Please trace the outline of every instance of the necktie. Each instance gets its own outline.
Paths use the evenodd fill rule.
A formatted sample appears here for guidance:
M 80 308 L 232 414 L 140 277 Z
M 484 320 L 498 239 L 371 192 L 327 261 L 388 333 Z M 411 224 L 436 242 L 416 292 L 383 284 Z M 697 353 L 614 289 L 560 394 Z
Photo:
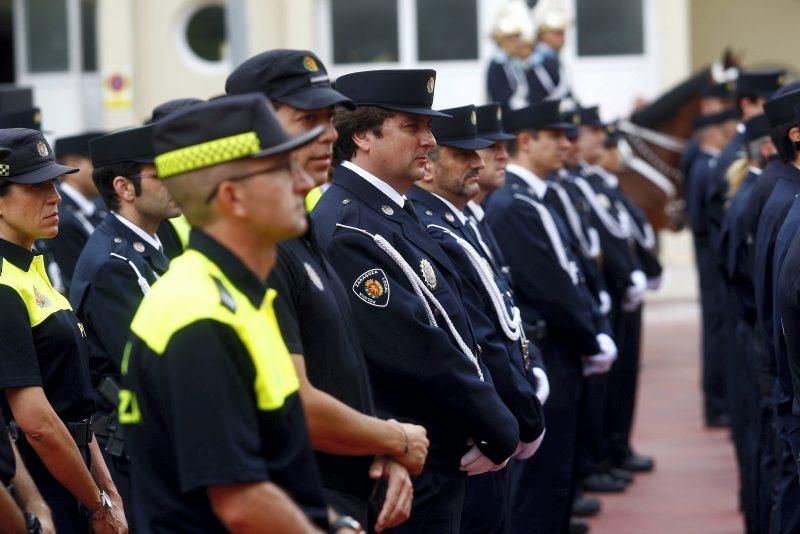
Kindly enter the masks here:
M 419 219 L 413 208 L 412 201 L 406 198 L 403 206 L 403 210 L 407 212 L 412 219 L 417 223 L 419 223 Z

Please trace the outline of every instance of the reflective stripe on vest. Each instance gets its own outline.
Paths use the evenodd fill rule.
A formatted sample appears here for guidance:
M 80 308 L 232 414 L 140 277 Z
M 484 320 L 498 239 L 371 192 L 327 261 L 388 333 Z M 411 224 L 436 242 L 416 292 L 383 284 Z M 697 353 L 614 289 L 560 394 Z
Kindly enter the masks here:
M 176 217 L 168 219 L 169 222 L 178 236 L 184 250 L 187 249 L 191 227 L 184 215 L 180 215 Z
M 65 297 L 53 288 L 47 275 L 43 255 L 38 255 L 33 258 L 29 271 L 24 271 L 7 260 L 3 260 L 0 276 L 0 283 L 9 287 L 19 294 L 28 313 L 31 327 L 35 327 L 43 322 L 51 315 L 62 310 L 72 310 L 70 303 Z

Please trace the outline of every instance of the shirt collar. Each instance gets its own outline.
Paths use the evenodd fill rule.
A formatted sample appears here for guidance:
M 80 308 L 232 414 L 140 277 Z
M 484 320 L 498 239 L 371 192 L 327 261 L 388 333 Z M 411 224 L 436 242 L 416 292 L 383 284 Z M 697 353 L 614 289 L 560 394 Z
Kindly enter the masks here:
M 261 281 L 238 257 L 222 244 L 198 229 L 192 228 L 189 239 L 189 247 L 196 250 L 204 255 L 218 267 L 235 287 L 248 298 L 255 307 L 260 307 L 267 293 L 266 281 Z
M 485 215 L 485 211 L 479 203 L 473 201 L 469 201 L 468 206 L 472 212 L 473 215 L 478 222 L 480 222 L 484 219 Z
M 444 198 L 434 193 L 431 193 L 446 205 L 460 221 L 462 225 L 467 224 L 467 218 L 461 210 L 460 210 L 450 202 Z
M 700 150 L 700 151 L 708 156 L 715 158 L 720 155 L 720 150 L 717 149 L 712 147 L 702 146 L 701 145 Z
M 749 169 L 749 171 L 757 176 L 762 174 L 762 169 L 754 166 L 750 166 Z
M 28 250 L 13 243 L 0 238 L 0 257 L 8 261 L 23 271 L 28 271 L 34 258 L 38 253 Z
M 392 188 L 391 186 L 377 177 L 350 161 L 343 161 L 341 165 L 355 173 L 361 177 L 391 199 L 393 201 L 402 208 L 405 202 L 405 197 Z
M 85 215 L 92 216 L 96 210 L 96 205 L 68 183 L 62 182 L 60 185 L 61 192 L 67 195 L 79 208 Z
M 744 123 L 740 122 L 736 127 L 736 132 L 740 134 L 744 134 L 746 131 L 746 127 Z
M 152 235 L 147 234 L 145 231 L 124 217 L 115 212 L 111 212 L 118 220 L 132 231 L 139 237 L 145 241 L 157 250 L 164 250 L 160 240 L 156 234 Z
M 518 176 L 529 185 L 540 199 L 544 197 L 547 190 L 547 186 L 546 182 L 527 169 L 515 163 L 509 163 L 506 168 L 506 171 L 514 174 Z

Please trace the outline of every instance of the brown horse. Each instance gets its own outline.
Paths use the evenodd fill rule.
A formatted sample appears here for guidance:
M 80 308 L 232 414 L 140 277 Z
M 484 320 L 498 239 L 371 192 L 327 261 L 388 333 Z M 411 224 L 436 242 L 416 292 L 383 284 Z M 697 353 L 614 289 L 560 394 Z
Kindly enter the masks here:
M 619 146 L 627 168 L 618 174 L 623 191 L 640 207 L 644 210 L 656 232 L 662 229 L 680 230 L 684 225 L 683 202 L 683 173 L 681 169 L 681 159 L 687 140 L 692 136 L 692 122 L 699 113 L 702 91 L 709 83 L 713 83 L 712 67 L 706 67 L 634 113 L 628 121 L 621 121 L 620 128 L 623 134 Z M 726 50 L 722 63 L 723 70 L 736 66 L 737 60 Z

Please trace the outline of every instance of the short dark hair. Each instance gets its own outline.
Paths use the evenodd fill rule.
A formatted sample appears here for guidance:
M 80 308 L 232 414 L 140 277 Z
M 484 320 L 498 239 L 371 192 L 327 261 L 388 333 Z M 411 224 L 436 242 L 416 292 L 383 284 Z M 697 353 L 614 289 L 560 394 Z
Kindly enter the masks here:
M 334 124 L 339 136 L 334 148 L 333 165 L 352 159 L 356 151 L 356 145 L 351 136 L 360 131 L 370 130 L 377 138 L 382 137 L 382 126 L 385 120 L 395 115 L 392 111 L 375 106 L 360 106 L 353 110 L 348 109 L 342 106 L 337 106 L 335 111 Z
M 505 141 L 505 147 L 510 157 L 514 157 L 519 153 L 518 138 L 516 137 L 512 140 Z M 538 139 L 539 133 L 539 129 L 523 129 L 513 134 L 516 136 L 523 132 L 527 133 L 534 139 Z
M 789 131 L 798 124 L 795 123 L 785 123 L 772 127 L 770 130 L 770 137 L 778 152 L 782 160 L 787 163 L 793 162 L 798 152 L 798 148 L 796 145 L 788 136 Z
M 141 195 L 141 178 L 137 176 L 141 171 L 141 165 L 133 162 L 122 162 L 98 167 L 93 169 L 92 178 L 96 186 L 101 197 L 109 210 L 118 210 L 120 206 L 120 200 L 113 186 L 114 179 L 118 176 L 124 177 L 133 183 L 136 196 Z

